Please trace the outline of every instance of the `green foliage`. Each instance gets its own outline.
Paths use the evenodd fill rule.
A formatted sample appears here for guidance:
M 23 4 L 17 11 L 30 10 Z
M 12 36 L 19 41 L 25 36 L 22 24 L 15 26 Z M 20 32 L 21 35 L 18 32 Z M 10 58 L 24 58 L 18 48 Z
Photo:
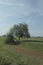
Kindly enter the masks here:
M 28 26 L 26 23 L 21 24 L 23 23 L 19 24 L 21 30 L 24 37 L 30 37 Z
M 19 65 L 28 65 L 23 62 L 20 62 L 16 64 Z
M 8 59 L 10 59 L 12 61 L 12 65 L 43 65 L 43 38 L 27 38 L 29 39 L 26 38 L 22 39 L 21 37 L 21 41 L 22 41 L 20 45 L 16 46 L 17 45 L 7 45 L 3 43 L 5 39 L 6 38 L 2 37 L 0 39 L 0 56 L 5 58 Z M 6 61 L 8 62 L 10 60 Z M 23 41 L 24 40 L 26 41 Z
M 0 65 L 11 65 L 11 62 L 8 60 L 4 58 L 0 57 Z
M 24 38 L 22 37 L 29 38 L 30 36 L 28 26 L 26 23 L 22 23 L 18 25 L 14 25 L 10 30 L 10 33 L 17 37 L 19 37 L 20 40 L 20 37 Z
M 6 35 L 2 35 L 2 37 L 6 37 Z
M 10 34 L 7 34 L 5 42 L 8 43 L 14 43 L 14 36 Z

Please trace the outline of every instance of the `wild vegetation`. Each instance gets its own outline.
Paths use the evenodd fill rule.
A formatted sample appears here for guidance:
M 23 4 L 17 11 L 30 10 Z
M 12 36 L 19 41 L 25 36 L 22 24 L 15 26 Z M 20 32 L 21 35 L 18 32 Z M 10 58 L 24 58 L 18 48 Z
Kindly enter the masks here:
M 23 38 L 29 38 L 30 36 L 28 26 L 26 23 L 21 23 L 17 25 L 15 25 L 10 29 L 9 33 L 14 35 L 15 36 L 19 38 L 19 41 L 21 36 L 21 38 L 25 37 Z
M 0 37 L 0 57 L 2 57 L 3 59 L 3 57 L 7 59 L 11 60 L 12 64 L 11 62 L 11 65 L 43 65 L 43 38 L 27 38 L 29 39 L 25 38 L 26 39 L 22 38 L 24 39 L 21 38 L 20 43 L 21 44 L 17 45 L 12 44 L 14 45 L 10 44 L 10 45 L 4 43 L 6 38 L 7 37 Z M 25 40 L 25 41 L 24 42 L 24 40 Z
M 1 57 L 0 58 L 0 65 L 11 65 L 11 61 L 8 60 L 8 59 Z
M 14 27 L 11 28 L 8 34 L 1 37 L 0 38 L 0 57 L 1 61 L 0 59 L 0 65 L 43 65 L 43 38 L 31 38 L 29 33 L 28 29 L 27 24 L 19 24 L 21 25 L 17 25 L 15 26 L 15 24 Z M 16 26 L 19 26 L 21 27 L 17 27 L 16 29 Z M 4 56 L 5 62 L 3 59 Z M 27 29 L 27 32 L 24 31 L 26 31 Z M 7 58 L 7 63 L 6 61 Z M 24 34 L 25 32 L 25 36 Z M 26 26 L 25 27 L 25 25 L 26 25 Z M 20 32 L 20 33 L 19 34 L 19 32 Z M 16 37 L 16 35 L 17 35 L 17 36 Z M 6 43 L 8 44 L 5 44 Z M 12 63 L 9 63 L 10 62 Z

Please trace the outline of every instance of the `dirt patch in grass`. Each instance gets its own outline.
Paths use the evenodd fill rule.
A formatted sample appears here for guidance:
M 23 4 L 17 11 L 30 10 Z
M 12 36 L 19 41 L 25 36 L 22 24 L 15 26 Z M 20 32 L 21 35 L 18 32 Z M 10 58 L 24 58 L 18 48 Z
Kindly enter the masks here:
M 18 53 L 24 54 L 28 56 L 32 56 L 37 58 L 38 57 L 41 59 L 43 59 L 43 54 L 41 54 L 35 51 L 29 50 L 25 49 L 27 48 L 19 47 L 18 46 L 13 49 Z

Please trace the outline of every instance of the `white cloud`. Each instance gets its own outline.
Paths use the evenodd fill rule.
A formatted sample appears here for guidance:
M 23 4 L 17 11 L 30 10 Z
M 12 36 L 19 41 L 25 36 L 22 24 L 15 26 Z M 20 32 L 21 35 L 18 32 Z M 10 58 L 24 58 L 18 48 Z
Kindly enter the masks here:
M 0 23 L 0 35 L 6 34 L 6 31 L 8 33 L 12 25 L 6 24 L 4 24 Z
M 8 16 L 12 16 L 9 14 L 4 12 L 0 12 L 0 22 L 4 21 Z
M 0 0 L 0 5 L 8 5 L 8 6 L 12 4 L 8 1 L 10 0 Z
M 25 1 L 22 1 L 22 2 L 16 2 L 16 3 L 14 2 L 14 3 L 11 3 L 10 0 L 0 0 L 0 3 L 1 5 L 7 5 L 10 6 L 10 8 L 12 8 L 12 12 L 14 10 L 14 12 L 20 14 L 21 16 L 24 15 L 24 16 L 27 16 L 30 15 L 30 14 L 35 12 L 35 13 L 38 13 L 39 15 L 43 15 L 43 0 L 37 0 L 37 4 L 36 3 L 37 7 L 34 8 L 34 6 L 32 7 L 32 4 L 31 3 L 29 3 L 28 4 Z M 15 1 L 15 0 L 14 0 Z M 17 1 L 17 0 L 16 0 Z M 19 1 L 19 0 L 18 1 Z
M 36 12 L 41 16 L 43 16 L 43 0 L 38 0 L 37 5 L 36 3 L 37 7 L 35 8 L 35 12 Z
M 35 25 L 35 23 L 34 22 L 36 22 L 36 21 L 34 21 L 34 18 L 32 17 L 32 20 L 30 20 L 31 18 L 30 19 L 28 19 L 28 21 L 26 20 L 26 17 L 29 18 L 29 16 L 31 16 L 32 15 L 32 13 L 35 13 L 36 14 L 36 17 L 39 17 L 37 16 L 37 13 L 39 16 L 43 16 L 43 0 L 37 0 L 36 6 L 32 6 L 33 4 L 32 2 L 31 3 L 29 2 L 28 3 L 26 2 L 27 0 L 0 0 L 0 5 L 3 5 L 2 8 L 0 7 L 2 9 L 3 9 L 2 12 L 0 11 L 0 23 L 1 23 L 1 20 L 3 22 L 6 19 L 6 21 L 8 16 L 11 17 L 11 16 L 14 17 L 15 19 L 17 19 L 17 22 L 18 22 L 18 18 L 24 19 L 23 18 L 26 20 L 25 22 L 27 21 L 27 23 L 29 23 L 30 26 L 30 32 L 32 32 L 34 34 L 35 30 L 33 30 L 33 28 L 31 27 L 31 25 Z M 7 25 L 5 23 L 3 25 L 1 25 L 1 28 L 0 31 L 2 32 L 3 31 L 3 27 L 5 29 L 4 31 L 7 31 L 9 29 L 10 25 Z M 16 1 L 16 2 L 11 2 L 11 1 Z M 12 20 L 14 19 L 12 18 Z M 24 22 L 24 20 L 22 20 Z M 33 23 L 32 21 L 34 21 Z M 36 31 L 37 34 L 37 31 Z M 18 1 L 20 1 L 18 2 Z M 23 1 L 21 2 L 21 1 Z M 4 8 L 3 7 L 4 6 Z M 31 30 L 32 29 L 32 31 Z M 34 3 L 35 4 L 35 3 Z M 6 6 L 7 5 L 7 6 Z M 35 27 L 34 27 L 35 28 Z M 33 31 L 33 32 L 32 31 Z M 5 32 L 4 33 L 5 33 Z M 0 33 L 1 34 L 1 33 Z
M 19 14 L 20 17 L 25 16 L 26 16 L 30 15 L 33 11 L 33 10 L 30 4 L 26 4 L 25 2 L 13 3 L 12 3 L 8 0 L 0 0 L 0 4 L 5 5 L 10 5 L 10 7 L 6 7 L 9 9 L 5 12 L 7 13 L 7 12 L 13 15 L 18 16 Z M 3 11 L 3 13 L 4 13 L 4 12 Z
M 43 38 L 43 31 L 41 30 L 33 29 L 31 30 L 30 31 L 30 35 L 33 36 L 37 36 L 35 37 L 39 36 L 42 36 Z
M 40 16 L 43 16 L 43 10 L 42 10 L 38 8 L 36 10 Z
M 40 5 L 42 2 L 38 1 L 38 3 L 36 5 L 38 4 L 38 6 L 34 8 L 31 3 L 29 3 L 28 4 L 25 1 L 24 2 L 18 2 L 18 3 L 11 3 L 10 0 L 0 0 L 0 4 L 3 4 L 3 5 L 10 5 L 10 7 L 9 6 L 5 9 L 6 13 L 4 13 L 4 11 L 2 12 L 2 15 L 0 15 L 0 19 L 8 17 L 8 16 L 20 17 L 21 18 L 26 16 L 30 16 L 32 13 L 37 13 L 38 15 L 43 15 L 43 9 L 41 9 L 41 8 L 43 5 L 42 6 Z M 43 1 L 43 0 L 40 0 Z M 7 11 L 6 10 L 7 9 Z M 7 13 L 7 14 L 6 13 Z

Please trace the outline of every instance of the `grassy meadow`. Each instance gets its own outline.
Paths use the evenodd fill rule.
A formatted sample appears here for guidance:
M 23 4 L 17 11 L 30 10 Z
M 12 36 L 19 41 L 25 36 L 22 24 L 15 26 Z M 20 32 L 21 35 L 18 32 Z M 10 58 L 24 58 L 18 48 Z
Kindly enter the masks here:
M 0 37 L 0 57 L 4 57 L 10 60 L 11 60 L 12 64 L 13 65 L 43 65 L 43 38 L 32 38 L 26 39 L 28 38 L 22 39 L 21 37 L 20 44 L 18 45 L 13 45 L 9 44 L 9 45 L 4 43 L 4 42 L 6 38 L 4 37 Z

